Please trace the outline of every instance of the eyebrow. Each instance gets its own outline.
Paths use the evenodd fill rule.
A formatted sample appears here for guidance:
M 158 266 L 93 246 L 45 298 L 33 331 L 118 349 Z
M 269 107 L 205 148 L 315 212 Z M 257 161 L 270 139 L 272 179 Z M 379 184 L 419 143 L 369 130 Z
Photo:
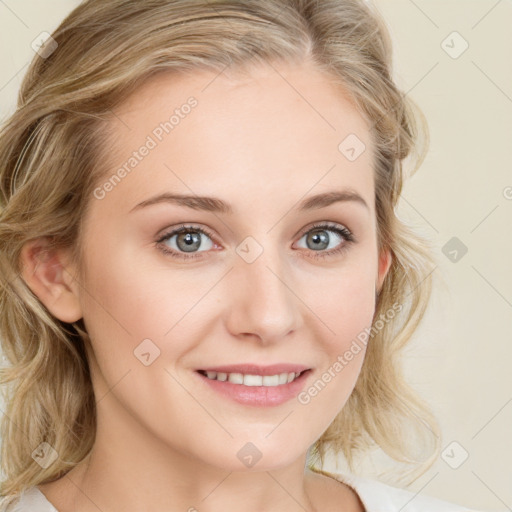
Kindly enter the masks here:
M 233 214 L 233 210 L 232 206 L 219 198 L 193 195 L 179 194 L 163 193 L 141 202 L 131 209 L 129 213 L 152 205 L 164 203 L 169 203 L 187 207 L 192 209 L 225 214 Z M 318 194 L 305 199 L 295 208 L 299 211 L 307 211 L 319 209 L 327 207 L 337 202 L 354 202 L 360 204 L 369 209 L 365 200 L 356 192 L 352 190 L 342 190 Z

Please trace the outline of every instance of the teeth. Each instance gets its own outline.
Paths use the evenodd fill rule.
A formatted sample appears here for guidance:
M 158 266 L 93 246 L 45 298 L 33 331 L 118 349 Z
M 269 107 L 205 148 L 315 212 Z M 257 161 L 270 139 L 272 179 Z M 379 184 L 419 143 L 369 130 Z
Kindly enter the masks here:
M 211 371 L 206 371 L 206 377 L 212 380 L 227 381 L 236 384 L 242 384 L 246 386 L 259 386 L 274 387 L 280 385 L 286 384 L 291 382 L 300 375 L 300 372 L 296 373 L 295 372 L 285 373 L 269 376 L 254 375 L 237 373 L 226 373 Z
M 279 375 L 276 375 L 272 376 L 265 376 L 261 377 L 261 382 L 263 382 L 259 385 L 271 386 L 275 386 L 279 385 Z M 245 377 L 244 379 L 244 385 L 245 383 Z
M 228 377 L 228 381 L 235 384 L 243 384 L 243 379 L 244 381 L 243 375 L 238 373 L 230 373 Z

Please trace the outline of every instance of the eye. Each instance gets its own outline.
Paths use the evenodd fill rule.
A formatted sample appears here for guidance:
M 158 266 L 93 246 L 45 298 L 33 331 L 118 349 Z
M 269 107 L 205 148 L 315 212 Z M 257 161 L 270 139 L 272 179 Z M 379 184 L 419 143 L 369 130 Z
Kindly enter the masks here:
M 347 249 L 350 244 L 355 241 L 353 234 L 346 228 L 342 226 L 323 223 L 310 227 L 300 239 L 305 238 L 306 248 L 312 250 L 314 254 L 311 255 L 315 258 L 323 258 L 336 255 Z M 328 234 L 334 232 L 334 236 Z M 331 249 L 326 251 L 324 249 Z
M 207 251 L 213 247 L 212 236 L 205 229 L 188 225 L 183 225 L 162 236 L 157 242 L 158 246 L 164 253 L 169 254 L 175 257 L 186 259 L 201 257 L 201 255 L 197 253 L 200 247 Z M 210 240 L 205 244 L 203 241 L 203 237 L 206 237 Z

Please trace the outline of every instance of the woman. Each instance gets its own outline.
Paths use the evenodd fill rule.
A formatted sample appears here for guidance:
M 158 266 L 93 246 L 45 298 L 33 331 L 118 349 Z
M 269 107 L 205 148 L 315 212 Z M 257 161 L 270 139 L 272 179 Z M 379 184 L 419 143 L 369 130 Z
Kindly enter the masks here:
M 430 290 L 428 246 L 393 214 L 402 186 L 402 160 L 413 152 L 421 134 L 412 106 L 391 80 L 391 40 L 379 15 L 359 0 L 306 1 L 88 0 L 73 11 L 40 50 L 23 82 L 18 107 L 0 135 L 2 348 L 9 365 L 1 371 L 7 411 L 2 424 L 3 510 L 87 511 L 92 510 L 294 510 L 399 511 L 468 511 L 462 507 L 353 474 L 321 471 L 326 453 L 333 451 L 353 466 L 357 456 L 377 445 L 397 461 L 412 464 L 416 478 L 430 467 L 439 454 L 439 430 L 434 418 L 403 381 L 397 358 L 425 312 Z

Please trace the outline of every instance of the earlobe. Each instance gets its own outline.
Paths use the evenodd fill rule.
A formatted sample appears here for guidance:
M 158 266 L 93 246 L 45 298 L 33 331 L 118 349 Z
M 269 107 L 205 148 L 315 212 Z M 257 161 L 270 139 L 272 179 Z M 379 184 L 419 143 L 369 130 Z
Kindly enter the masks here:
M 80 305 L 77 284 L 74 280 L 71 266 L 68 261 L 67 253 L 63 250 L 51 247 L 46 238 L 40 238 L 26 243 L 22 250 L 20 255 L 23 279 L 32 291 L 46 307 L 54 317 L 66 323 L 72 323 L 83 317 Z

